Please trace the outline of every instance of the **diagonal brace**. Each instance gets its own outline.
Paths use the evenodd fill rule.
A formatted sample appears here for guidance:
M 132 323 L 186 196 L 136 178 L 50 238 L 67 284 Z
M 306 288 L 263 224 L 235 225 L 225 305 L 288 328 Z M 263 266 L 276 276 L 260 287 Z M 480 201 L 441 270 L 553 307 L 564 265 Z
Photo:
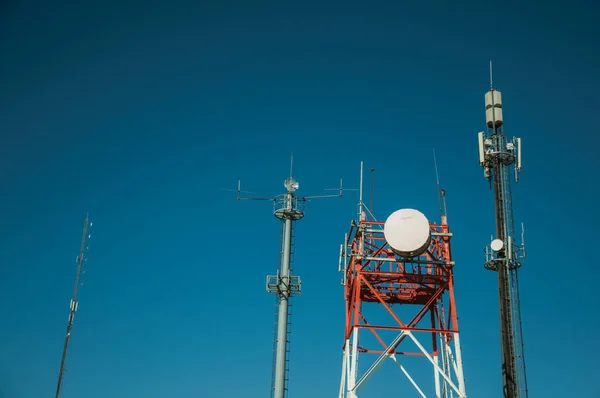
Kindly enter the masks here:
M 400 340 L 407 331 L 402 330 L 400 333 L 385 350 L 375 361 L 354 386 L 351 391 L 356 392 L 361 388 L 380 367 L 386 359 L 390 356 L 390 352 L 394 350 L 395 347 Z

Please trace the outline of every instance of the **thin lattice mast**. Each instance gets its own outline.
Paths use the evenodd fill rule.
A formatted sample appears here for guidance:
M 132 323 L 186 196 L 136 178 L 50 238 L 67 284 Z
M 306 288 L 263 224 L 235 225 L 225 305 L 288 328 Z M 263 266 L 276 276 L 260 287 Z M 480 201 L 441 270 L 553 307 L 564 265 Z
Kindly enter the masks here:
M 487 131 L 478 133 L 479 161 L 484 170 L 484 174 L 494 192 L 496 235 L 485 249 L 485 268 L 497 272 L 499 296 L 502 373 L 503 395 L 507 398 L 526 398 L 528 394 L 521 319 L 518 280 L 518 270 L 525 258 L 524 229 L 522 225 L 522 241 L 520 246 L 515 243 L 515 238 L 510 177 L 512 168 L 516 183 L 521 169 L 521 138 L 509 138 L 504 135 L 502 100 L 501 92 L 494 88 L 492 78 L 492 65 L 490 61 L 490 89 L 485 95 L 486 119 Z
M 453 262 L 450 243 L 452 236 L 443 207 L 440 222 L 430 222 L 423 213 L 411 208 L 402 208 L 392 213 L 385 222 L 378 221 L 363 201 L 363 164 L 361 161 L 358 221 L 353 220 L 340 248 L 339 270 L 343 275 L 342 283 L 344 287 L 346 322 L 344 333 L 342 371 L 338 398 L 356 398 L 372 379 L 376 384 L 376 373 L 388 359 L 396 365 L 420 397 L 433 396 L 441 398 L 466 397 L 456 305 L 454 291 Z M 431 383 L 423 384 L 411 375 L 409 357 L 416 357 L 431 365 Z M 397 383 L 397 378 L 377 380 L 403 396 L 409 396 Z
M 342 197 L 343 187 L 340 179 L 339 193 L 335 195 L 305 196 L 297 196 L 296 192 L 299 188 L 299 184 L 293 176 L 293 154 L 290 165 L 290 176 L 283 182 L 287 192 L 275 197 L 241 197 L 241 182 L 238 181 L 237 200 L 258 200 L 274 202 L 274 216 L 282 222 L 282 239 L 280 264 L 277 275 L 266 276 L 266 288 L 269 293 L 275 293 L 277 297 L 277 302 L 274 350 L 274 361 L 271 390 L 271 398 L 283 398 L 287 396 L 289 375 L 288 359 L 289 349 L 289 339 L 291 322 L 290 305 L 291 296 L 301 292 L 301 277 L 292 274 L 292 252 L 294 223 L 304 217 L 304 206 L 306 202 L 312 199 Z
M 74 292 L 70 304 L 70 309 L 65 338 L 58 379 L 55 398 L 59 398 L 61 390 L 63 377 L 64 376 L 65 366 L 72 327 L 73 326 L 75 314 L 78 309 L 78 303 L 77 299 L 83 267 L 84 263 L 88 260 L 84 257 L 87 249 L 86 241 L 90 236 L 87 229 L 93 225 L 89 221 L 89 214 L 85 217 L 81 244 L 79 254 L 76 259 L 77 265 L 77 270 L 74 288 Z

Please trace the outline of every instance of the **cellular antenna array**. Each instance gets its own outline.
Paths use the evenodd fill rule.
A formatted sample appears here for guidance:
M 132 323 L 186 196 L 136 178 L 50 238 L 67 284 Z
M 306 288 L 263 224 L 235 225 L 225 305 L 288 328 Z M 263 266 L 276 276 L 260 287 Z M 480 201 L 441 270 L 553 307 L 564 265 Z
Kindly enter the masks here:
M 526 398 L 528 394 L 520 309 L 518 278 L 518 270 L 525 258 L 524 229 L 522 225 L 522 241 L 520 245 L 515 244 L 515 239 L 510 176 L 512 171 L 517 182 L 521 168 L 521 138 L 509 138 L 504 135 L 502 100 L 501 93 L 492 86 L 492 65 L 490 61 L 490 90 L 485 95 L 486 119 L 487 131 L 478 133 L 479 161 L 484 170 L 484 175 L 490 182 L 494 189 L 496 236 L 485 249 L 485 268 L 497 272 L 498 276 L 503 393 L 506 398 Z
M 305 196 L 297 196 L 296 192 L 299 188 L 299 184 L 293 176 L 293 154 L 290 163 L 290 176 L 283 182 L 287 192 L 278 196 L 257 198 L 249 197 L 241 197 L 241 184 L 239 180 L 237 200 L 258 200 L 274 202 L 274 216 L 281 221 L 281 248 L 279 269 L 276 275 L 267 276 L 266 283 L 266 290 L 277 295 L 273 369 L 271 391 L 271 398 L 283 398 L 287 396 L 289 376 L 289 339 L 291 327 L 291 306 L 290 302 L 291 296 L 301 292 L 301 280 L 299 276 L 292 275 L 294 223 L 304 217 L 304 206 L 306 202 L 312 199 L 342 197 L 343 187 L 340 179 L 339 193 L 335 195 Z
M 86 242 L 90 236 L 88 233 L 88 229 L 92 227 L 92 223 L 89 223 L 89 215 L 86 215 L 84 222 L 83 232 L 79 254 L 76 259 L 77 269 L 73 295 L 70 304 L 70 310 L 66 332 L 58 379 L 55 398 L 59 398 L 61 390 L 65 367 L 66 360 L 71 333 L 72 328 L 74 321 L 75 314 L 78 309 L 78 303 L 77 298 L 84 264 L 87 260 L 85 257 L 85 253 L 87 249 Z

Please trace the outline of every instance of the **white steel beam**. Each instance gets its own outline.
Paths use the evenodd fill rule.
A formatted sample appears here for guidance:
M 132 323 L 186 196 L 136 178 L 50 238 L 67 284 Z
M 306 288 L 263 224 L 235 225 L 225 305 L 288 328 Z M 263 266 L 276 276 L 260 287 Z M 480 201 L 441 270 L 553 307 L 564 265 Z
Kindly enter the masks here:
M 342 369 L 340 385 L 339 392 L 339 398 L 344 398 L 345 393 L 346 377 L 347 362 L 348 348 L 348 342 L 347 340 L 344 349 L 342 364 Z
M 457 366 L 456 367 L 456 375 L 458 380 L 460 393 L 464 397 L 466 397 L 466 388 L 464 380 L 463 368 L 462 357 L 460 342 L 459 333 L 454 333 L 453 337 L 455 348 L 454 352 L 455 352 Z
M 359 391 L 362 387 L 379 368 L 388 357 L 390 357 L 390 353 L 400 341 L 407 332 L 402 330 L 400 333 L 385 350 L 375 361 L 371 366 L 359 380 L 355 386 L 350 386 L 352 391 Z
M 438 365 L 427 351 L 410 331 L 406 331 L 406 333 L 413 341 L 425 356 L 431 363 L 440 373 L 441 375 L 452 388 L 459 394 L 460 398 L 466 398 L 466 394 L 461 393 L 458 387 L 454 383 L 451 379 Z
M 359 329 L 354 327 L 353 332 L 352 339 L 352 347 L 350 357 L 351 362 L 350 377 L 349 382 L 348 380 L 349 391 L 355 391 L 356 382 L 358 373 L 358 354 Z
M 426 398 L 426 396 L 404 367 L 397 359 L 395 355 L 393 353 L 392 355 L 390 355 L 391 359 L 398 365 L 401 370 L 423 398 Z
M 459 398 L 466 398 L 458 333 L 454 333 L 455 352 L 444 342 L 440 351 L 442 361 L 448 360 L 449 369 L 442 369 L 439 364 L 440 356 L 432 357 L 411 331 L 404 330 L 391 342 L 370 367 L 358 380 L 358 329 L 354 329 L 352 338 L 353 344 L 350 350 L 350 339 L 347 340 L 344 352 L 344 359 L 339 398 L 356 398 L 358 392 L 377 371 L 386 359 L 391 358 L 398 365 L 400 369 L 423 398 L 425 394 L 392 352 L 404 335 L 408 335 L 423 354 L 433 366 L 434 370 L 435 394 L 436 398 L 441 398 L 444 390 L 444 396 L 452 396 L 456 393 Z M 451 390 L 442 389 L 440 375 L 444 379 L 443 384 L 447 385 Z M 456 376 L 458 386 L 454 383 L 451 372 Z M 440 336 L 441 342 L 446 340 Z

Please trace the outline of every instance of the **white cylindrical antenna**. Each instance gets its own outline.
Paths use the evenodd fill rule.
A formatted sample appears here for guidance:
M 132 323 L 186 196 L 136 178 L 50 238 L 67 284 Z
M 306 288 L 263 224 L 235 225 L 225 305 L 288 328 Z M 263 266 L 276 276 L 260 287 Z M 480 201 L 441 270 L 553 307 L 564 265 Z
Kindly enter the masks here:
M 522 143 L 521 142 L 521 138 L 517 138 L 517 169 L 520 170 L 521 168 L 521 160 L 522 152 L 521 147 Z
M 339 262 L 338 267 L 338 272 L 342 272 L 342 265 L 344 250 L 344 244 L 340 244 Z
M 493 81 L 492 66 L 492 62 L 490 59 L 490 64 L 489 68 L 490 72 L 490 90 L 494 89 L 493 88 Z
M 494 89 L 492 89 L 485 94 L 486 119 L 486 123 L 489 128 L 499 127 L 503 124 L 502 103 L 502 97 L 501 92 Z
M 359 220 L 362 220 L 363 208 L 363 161 L 361 161 L 360 166 L 360 172 L 359 193 Z

